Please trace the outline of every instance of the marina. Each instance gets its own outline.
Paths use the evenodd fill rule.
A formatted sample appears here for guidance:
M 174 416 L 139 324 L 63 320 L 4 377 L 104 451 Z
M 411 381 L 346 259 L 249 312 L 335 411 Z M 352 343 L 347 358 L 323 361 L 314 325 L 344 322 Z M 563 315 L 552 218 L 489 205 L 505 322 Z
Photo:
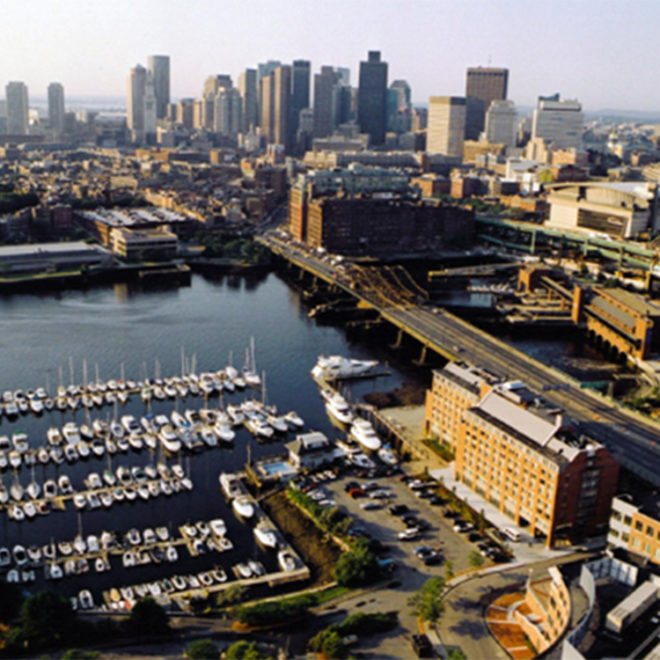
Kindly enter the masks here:
M 253 529 L 263 526 L 258 508 L 248 520 L 238 516 L 219 488 L 218 474 L 242 472 L 249 457 L 255 462 L 278 451 L 298 433 L 310 428 L 335 433 L 308 372 L 319 354 L 356 354 L 339 330 L 318 327 L 291 312 L 290 290 L 275 277 L 250 289 L 246 280 L 236 289 L 227 282 L 211 283 L 194 276 L 191 292 L 154 292 L 126 297 L 121 288 L 64 293 L 63 299 L 21 297 L 5 307 L 0 322 L 14 354 L 7 362 L 0 389 L 27 393 L 38 382 L 52 398 L 58 391 L 47 387 L 68 370 L 67 382 L 85 384 L 87 370 L 98 387 L 97 372 L 115 375 L 117 400 L 88 408 L 81 401 L 76 408 L 53 409 L 0 417 L 0 472 L 7 501 L 0 490 L 0 571 L 29 591 L 48 587 L 74 599 L 78 607 L 126 608 L 136 596 L 148 593 L 179 610 L 191 598 L 221 590 L 240 579 L 267 588 L 293 580 L 307 580 L 308 569 L 295 561 L 295 548 L 271 549 Z M 242 356 L 249 339 L 243 329 L 255 329 L 255 348 L 248 350 L 252 385 L 216 388 L 203 374 L 227 373 L 232 354 Z M 128 530 L 143 530 L 169 529 L 169 540 L 146 545 L 134 563 L 123 547 Z M 181 534 L 186 525 L 222 519 L 227 526 L 223 548 L 214 536 L 210 547 Z M 243 423 L 255 414 L 287 426 L 267 439 L 254 437 Z M 89 536 L 99 539 L 99 548 L 63 555 L 79 536 L 86 542 Z M 264 313 L 283 329 L 276 337 L 251 321 Z M 115 534 L 123 550 L 103 546 L 100 541 L 104 532 Z M 191 387 L 184 396 L 177 386 L 196 373 L 199 395 Z M 121 475 L 131 474 L 123 500 L 114 501 Z M 77 318 L 76 346 L 71 345 L 68 328 L 71 313 Z M 13 548 L 21 546 L 29 560 L 20 566 L 14 562 Z M 9 507 L 20 505 L 25 516 L 19 521 L 8 517 Z M 373 389 L 373 381 L 360 380 L 351 385 L 358 392 Z M 381 386 L 397 386 L 400 376 L 381 377 Z M 44 327 L 38 327 L 28 309 L 35 304 Z M 170 547 L 176 550 L 176 562 L 159 555 Z M 78 451 L 67 460 L 64 450 L 69 445 Z M 25 312 L 25 323 L 11 311 L 16 308 Z M 36 337 L 47 329 L 47 343 Z M 370 357 L 363 349 L 357 349 L 357 357 Z M 268 377 L 267 393 L 262 385 L 264 372 Z M 166 439 L 171 431 L 181 445 Z M 61 355 L 72 355 L 63 368 Z M 191 318 L 198 319 L 191 338 Z M 21 487 L 21 500 L 11 496 Z M 157 418 L 161 433 L 153 433 Z M 158 355 L 147 352 L 157 345 Z M 123 404 L 118 392 L 128 395 Z M 146 361 L 154 365 L 149 374 Z

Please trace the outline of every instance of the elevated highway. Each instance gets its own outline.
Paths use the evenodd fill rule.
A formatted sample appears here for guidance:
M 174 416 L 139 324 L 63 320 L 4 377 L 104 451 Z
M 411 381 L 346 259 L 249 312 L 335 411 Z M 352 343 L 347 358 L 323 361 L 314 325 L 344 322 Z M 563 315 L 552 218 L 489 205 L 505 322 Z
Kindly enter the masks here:
M 266 234 L 258 239 L 275 253 L 300 268 L 356 297 L 362 304 L 377 309 L 383 318 L 430 349 L 450 360 L 465 360 L 486 368 L 506 378 L 524 380 L 526 384 L 565 410 L 568 415 L 581 424 L 583 431 L 606 445 L 621 464 L 648 482 L 660 487 L 660 425 L 580 386 L 579 381 L 545 365 L 454 315 L 419 303 L 419 296 L 409 289 L 397 287 L 393 280 L 366 268 L 347 263 L 335 265 L 303 249 Z

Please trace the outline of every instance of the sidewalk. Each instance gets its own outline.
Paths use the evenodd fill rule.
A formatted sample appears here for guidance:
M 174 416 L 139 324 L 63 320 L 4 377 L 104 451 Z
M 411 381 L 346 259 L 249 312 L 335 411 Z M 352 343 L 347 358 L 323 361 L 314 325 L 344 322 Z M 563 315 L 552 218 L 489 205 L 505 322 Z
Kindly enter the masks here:
M 446 488 L 452 491 L 477 512 L 483 511 L 487 521 L 499 529 L 507 527 L 517 530 L 520 534 L 520 542 L 507 542 L 515 555 L 517 563 L 525 563 L 546 559 L 556 558 L 573 553 L 574 549 L 569 548 L 557 550 L 547 548 L 543 542 L 532 537 L 526 529 L 515 524 L 512 519 L 503 513 L 491 503 L 465 485 L 454 479 L 453 463 L 444 468 L 431 470 L 430 475 L 434 478 L 440 480 Z

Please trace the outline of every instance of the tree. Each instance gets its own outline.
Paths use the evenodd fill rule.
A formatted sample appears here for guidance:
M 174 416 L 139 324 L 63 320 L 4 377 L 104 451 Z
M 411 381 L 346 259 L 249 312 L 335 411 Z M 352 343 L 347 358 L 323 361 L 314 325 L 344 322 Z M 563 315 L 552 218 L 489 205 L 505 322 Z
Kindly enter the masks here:
M 484 558 L 478 550 L 472 550 L 469 555 L 468 560 L 471 567 L 477 568 L 482 567 L 485 561 Z
M 258 648 L 255 642 L 248 643 L 247 641 L 242 640 L 229 646 L 226 651 L 226 660 L 270 660 L 270 656 L 263 654 Z
M 170 631 L 168 616 L 162 607 L 152 598 L 149 597 L 139 600 L 133 608 L 127 622 L 127 627 L 130 632 L 137 635 L 156 635 L 166 633 Z
M 217 595 L 217 605 L 221 607 L 229 605 L 233 605 L 244 600 L 248 590 L 247 587 L 238 583 L 233 583 Z
M 339 633 L 335 631 L 330 631 L 325 637 L 322 643 L 321 649 L 326 658 L 331 659 L 342 659 L 348 657 L 348 649 L 344 643 Z
M 101 651 L 74 649 L 76 648 L 67 650 L 62 656 L 60 660 L 95 660 L 101 656 Z
M 445 586 L 445 582 L 441 577 L 435 576 L 427 580 L 413 596 L 411 596 L 408 602 L 412 609 L 412 613 L 426 621 L 435 623 L 442 617 L 444 610 L 443 595 Z
M 376 580 L 379 576 L 379 572 L 378 563 L 375 555 L 370 549 L 367 539 L 361 538 L 356 541 L 351 549 L 340 556 L 333 572 L 335 580 L 342 586 L 357 586 L 367 584 Z
M 210 639 L 201 639 L 192 642 L 185 648 L 185 656 L 193 660 L 218 660 L 220 657 L 220 650 L 216 644 Z
M 448 581 L 454 576 L 453 563 L 450 561 L 446 561 L 445 564 L 445 580 Z
M 20 620 L 20 625 L 26 645 L 30 648 L 39 648 L 56 646 L 69 639 L 74 631 L 76 623 L 76 616 L 72 609 L 69 601 L 64 597 L 49 591 L 41 591 L 27 598 L 21 607 Z

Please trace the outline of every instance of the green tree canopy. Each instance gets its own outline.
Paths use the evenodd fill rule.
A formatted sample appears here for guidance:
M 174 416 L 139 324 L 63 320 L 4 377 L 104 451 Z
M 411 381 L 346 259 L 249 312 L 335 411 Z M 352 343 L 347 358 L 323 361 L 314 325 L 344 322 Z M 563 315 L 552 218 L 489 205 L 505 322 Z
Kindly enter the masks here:
M 377 559 L 374 553 L 370 550 L 368 541 L 362 537 L 356 541 L 351 549 L 340 556 L 333 572 L 335 580 L 342 586 L 357 586 L 367 584 L 376 580 L 380 575 Z
M 468 559 L 470 566 L 477 568 L 482 566 L 485 562 L 484 558 L 479 551 L 473 549 L 469 554 Z
M 201 639 L 192 642 L 186 647 L 185 654 L 186 657 L 192 660 L 218 660 L 220 657 L 220 649 L 211 639 Z
M 166 633 L 170 631 L 168 616 L 162 607 L 156 603 L 153 598 L 148 597 L 138 601 L 131 611 L 130 615 L 127 621 L 127 627 L 130 632 L 137 635 L 156 635 Z
M 226 655 L 226 660 L 271 660 L 270 656 L 263 654 L 258 648 L 255 642 L 248 643 L 247 641 L 242 640 L 233 644 L 227 648 Z
M 412 613 L 420 617 L 424 620 L 434 623 L 440 619 L 444 611 L 443 594 L 445 586 L 445 580 L 437 575 L 428 579 L 413 596 L 411 596 L 408 602 L 412 609 Z
M 41 591 L 27 598 L 22 605 L 20 615 L 20 625 L 24 639 L 29 648 L 40 648 L 56 646 L 71 638 L 76 622 L 76 616 L 72 609 L 69 601 L 64 597 L 49 591 Z

